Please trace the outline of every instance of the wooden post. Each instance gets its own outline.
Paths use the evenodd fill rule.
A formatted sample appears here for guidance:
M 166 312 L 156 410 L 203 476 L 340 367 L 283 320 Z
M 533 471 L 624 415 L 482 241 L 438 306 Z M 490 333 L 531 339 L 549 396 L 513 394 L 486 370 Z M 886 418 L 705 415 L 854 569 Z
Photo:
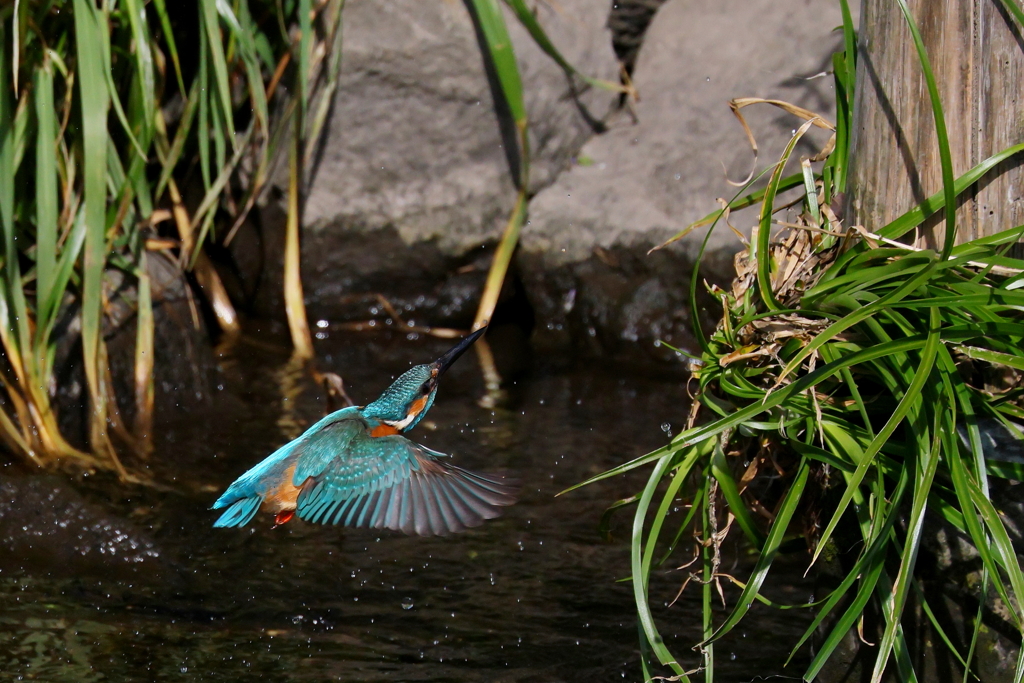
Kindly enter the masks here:
M 848 225 L 860 224 L 875 231 L 941 188 L 941 170 L 931 105 L 918 57 L 903 15 L 894 0 L 863 0 L 859 37 L 850 174 L 846 212 Z M 954 176 L 958 177 L 988 157 L 1024 139 L 1024 40 L 1020 26 L 1006 11 L 1001 0 L 907 0 L 923 38 L 941 95 L 950 142 Z M 960 200 L 957 216 L 958 243 L 1024 224 L 1024 171 L 1020 155 L 999 166 Z M 926 223 L 918 245 L 939 247 L 945 220 L 940 212 Z

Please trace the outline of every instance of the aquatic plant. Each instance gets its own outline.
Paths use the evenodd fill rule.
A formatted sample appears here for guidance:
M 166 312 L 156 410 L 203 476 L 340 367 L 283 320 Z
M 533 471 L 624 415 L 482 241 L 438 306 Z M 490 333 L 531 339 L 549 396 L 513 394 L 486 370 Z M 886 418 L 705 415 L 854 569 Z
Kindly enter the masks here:
M 813 612 L 813 621 L 792 648 L 791 658 L 824 628 L 803 679 L 813 680 L 852 628 L 861 627 L 872 605 L 881 620 L 871 681 L 893 674 L 904 680 L 918 680 L 903 629 L 908 601 L 916 600 L 936 635 L 969 677 L 982 623 L 979 612 L 963 650 L 957 648 L 934 615 L 916 567 L 926 517 L 933 516 L 968 538 L 980 557 L 979 602 L 996 601 L 1010 626 L 1024 635 L 1024 576 L 1007 529 L 989 494 L 991 478 L 1024 480 L 1022 465 L 988 458 L 983 447 L 983 426 L 995 425 L 1022 440 L 1019 372 L 1024 369 L 1023 260 L 1007 255 L 1024 234 L 1024 226 L 956 244 L 956 202 L 999 164 L 1024 150 L 1020 144 L 999 153 L 954 179 L 942 106 L 923 42 L 904 0 L 897 0 L 911 32 L 928 88 L 940 153 L 943 189 L 885 226 L 843 227 L 831 207 L 837 195 L 846 191 L 856 52 L 853 24 L 846 1 L 842 0 L 844 49 L 833 57 L 837 116 L 833 137 L 817 157 L 803 160 L 800 173 L 783 177 L 783 169 L 806 130 L 825 119 L 790 105 L 787 110 L 804 118 L 762 190 L 741 196 L 689 228 L 727 221 L 729 211 L 760 204 L 759 221 L 731 290 L 710 289 L 725 310 L 717 329 L 708 335 L 693 315 L 701 355 L 692 359 L 697 396 L 686 427 L 666 446 L 590 479 L 580 486 L 649 464 L 655 465 L 642 492 L 612 507 L 636 504 L 631 535 L 632 583 L 645 652 L 683 682 L 698 672 L 713 681 L 716 643 L 742 623 L 755 600 L 779 607 L 761 593 L 785 539 L 804 534 L 813 549 L 812 564 L 835 549 L 837 533 L 855 537 L 841 580 L 831 592 L 802 607 Z M 702 586 L 702 638 L 690 671 L 662 639 L 650 607 L 649 579 L 691 532 L 696 538 L 696 571 L 690 570 L 683 585 Z M 726 575 L 719 566 L 721 544 L 731 528 L 739 528 L 760 554 L 746 582 Z M 914 246 L 912 233 L 936 214 L 945 216 L 937 250 Z M 732 581 L 739 590 L 724 619 L 716 622 L 711 605 L 721 581 Z M 780 192 L 802 191 L 800 215 L 791 223 L 777 220 Z M 665 518 L 680 498 L 690 504 L 682 523 L 670 530 Z M 695 268 L 690 292 L 694 311 L 699 278 Z M 1023 647 L 1014 680 L 1024 679 Z M 644 678 L 654 676 L 645 656 Z M 758 513 L 770 520 L 765 529 L 757 520 Z M 755 101 L 736 101 L 735 111 Z
M 0 225 L 3 235 L 0 337 L 4 350 L 0 436 L 14 452 L 41 466 L 65 463 L 114 469 L 126 478 L 108 430 L 144 454 L 152 417 L 153 313 L 146 251 L 174 249 L 177 262 L 192 270 L 224 334 L 238 333 L 238 318 L 203 247 L 222 215 L 239 224 L 264 187 L 273 153 L 295 120 L 294 146 L 304 142 L 307 157 L 325 118 L 337 74 L 341 0 L 237 3 L 204 0 L 170 9 L 163 0 L 97 4 L 87 0 L 0 3 L 0 186 Z M 112 388 L 104 340 L 111 271 L 118 271 L 136 286 L 137 314 L 134 433 L 122 422 Z M 54 413 L 56 326 L 63 318 L 80 324 L 87 389 L 91 454 L 72 446 L 61 433 Z M 285 97 L 277 89 L 291 60 L 299 65 L 289 72 L 298 95 Z M 180 184 L 188 182 L 202 199 L 187 207 Z M 176 240 L 161 239 L 155 227 L 168 220 L 174 227 Z M 289 299 L 289 317 L 301 316 L 301 291 L 297 300 Z M 296 269 L 287 280 L 290 293 L 301 287 Z M 291 36 L 285 27 L 291 20 L 302 32 Z M 270 109 L 275 97 L 283 103 L 274 116 Z

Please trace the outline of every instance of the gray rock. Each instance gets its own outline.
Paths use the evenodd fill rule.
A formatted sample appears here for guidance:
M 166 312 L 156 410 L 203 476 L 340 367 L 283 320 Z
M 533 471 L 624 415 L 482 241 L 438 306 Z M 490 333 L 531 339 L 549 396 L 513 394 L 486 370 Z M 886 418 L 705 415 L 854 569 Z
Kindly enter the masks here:
M 421 271 L 437 274 L 480 245 L 497 240 L 516 195 L 472 19 L 462 2 L 351 0 L 345 7 L 342 73 L 327 137 L 305 207 L 304 273 L 311 298 L 315 301 L 366 286 L 367 275 L 387 279 Z M 557 65 L 539 49 L 511 13 L 505 13 L 521 72 L 531 126 L 533 159 L 530 188 L 537 190 L 550 183 L 593 131 L 583 111 L 597 119 L 604 117 L 616 95 L 591 88 L 574 100 L 568 79 Z M 537 5 L 538 17 L 567 59 L 588 75 L 615 80 L 618 68 L 606 24 L 608 0 L 561 0 Z
M 716 197 L 731 197 L 737 190 L 726 182 L 723 165 L 731 179 L 740 180 L 750 171 L 752 155 L 742 129 L 727 107 L 731 98 L 751 96 L 782 99 L 832 117 L 834 113 L 831 77 L 807 79 L 830 68 L 831 55 L 840 45 L 840 35 L 831 32 L 841 21 L 838 5 L 830 0 L 726 0 L 715 4 L 670 0 L 657 12 L 644 40 L 633 77 L 642 97 L 636 108 L 636 124 L 621 116 L 609 131 L 590 140 L 579 153 L 584 163 L 572 166 L 530 202 L 530 224 L 523 230 L 521 264 L 528 291 L 547 332 L 573 326 L 588 330 L 594 322 L 576 320 L 557 305 L 574 288 L 578 293 L 595 271 L 608 270 L 629 282 L 614 301 L 624 305 L 631 300 L 627 289 L 651 291 L 651 278 L 661 283 L 656 309 L 668 314 L 653 317 L 655 324 L 638 325 L 636 315 L 623 310 L 591 314 L 593 321 L 613 321 L 616 327 L 602 331 L 605 337 L 617 339 L 620 344 L 648 344 L 659 336 L 686 344 L 684 307 L 690 269 L 705 230 L 700 230 L 654 258 L 643 258 L 645 251 L 676 234 L 688 224 L 717 208 Z M 764 104 L 744 109 L 761 147 L 759 167 L 776 160 L 800 121 Z M 723 226 L 717 229 L 708 248 L 713 252 L 703 269 L 712 280 L 729 281 L 733 253 L 742 247 L 733 233 Z M 816 134 L 798 153 L 814 154 L 828 135 Z M 733 223 L 748 232 L 757 215 L 736 213 Z M 632 255 L 617 265 L 602 255 L 613 252 Z
M 156 417 L 192 410 L 208 402 L 217 379 L 217 351 L 212 347 L 201 298 L 188 293 L 189 283 L 177 264 L 163 253 L 153 252 L 147 258 L 154 317 L 154 358 Z M 134 414 L 134 370 L 137 333 L 137 301 L 136 280 L 110 268 L 106 274 L 104 286 L 109 303 L 104 321 L 104 335 L 117 403 L 124 423 L 131 425 Z M 61 313 L 54 336 L 58 340 L 55 363 L 57 412 L 61 431 L 75 445 L 85 448 L 91 410 L 82 358 L 79 310 L 72 300 Z

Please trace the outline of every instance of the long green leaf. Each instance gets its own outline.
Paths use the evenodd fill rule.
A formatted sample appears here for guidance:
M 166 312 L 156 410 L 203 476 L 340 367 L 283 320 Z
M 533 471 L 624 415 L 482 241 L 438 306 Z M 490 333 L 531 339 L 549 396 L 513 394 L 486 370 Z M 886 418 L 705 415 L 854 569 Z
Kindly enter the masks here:
M 898 239 L 932 215 L 946 206 L 946 191 L 944 187 L 941 191 L 930 196 L 923 202 L 913 209 L 898 217 L 885 226 L 875 232 L 881 236 L 890 239 Z M 1024 151 L 1024 142 L 1007 148 L 983 161 L 955 180 L 954 185 L 954 197 L 958 197 L 998 165 Z
M 892 601 L 891 613 L 886 614 L 886 627 L 883 633 L 872 674 L 872 683 L 880 683 L 891 651 L 897 636 L 897 629 L 900 624 L 903 610 L 913 579 L 913 573 L 918 553 L 928 499 L 940 458 L 940 445 L 938 420 L 942 410 L 941 404 L 937 413 L 933 441 L 930 448 L 925 449 L 917 468 L 911 511 L 900 565 L 891 595 Z M 949 457 L 957 457 L 954 453 Z
M 36 211 L 36 311 L 42 310 L 53 291 L 57 253 L 58 196 L 56 162 L 56 138 L 57 130 L 54 112 L 53 85 L 53 75 L 51 63 L 47 60 L 36 69 L 33 90 L 36 120 L 35 177 Z
M 227 64 L 218 21 L 217 0 L 199 0 L 199 6 L 201 17 L 201 30 L 205 32 L 207 49 L 202 54 L 209 54 L 213 70 L 214 80 L 212 86 L 220 109 L 219 113 L 226 131 L 225 137 L 233 143 L 235 132 L 233 120 L 233 113 Z
M 108 139 L 106 121 L 109 106 L 107 80 L 103 72 L 103 60 L 105 36 L 100 24 L 100 18 L 89 0 L 74 0 L 75 35 L 77 46 L 78 72 L 77 84 L 80 91 L 84 177 L 85 236 L 82 296 L 82 339 L 85 369 L 92 399 L 95 403 L 92 424 L 98 429 L 93 435 L 103 439 L 106 419 L 103 407 L 104 398 L 98 364 L 101 327 L 102 283 L 106 258 L 106 179 Z M 92 444 L 98 448 L 102 444 Z
M 720 489 L 725 497 L 731 511 L 750 542 L 756 546 L 761 546 L 764 542 L 764 536 L 755 524 L 748 510 L 741 497 L 735 480 L 728 466 L 721 438 L 715 445 L 711 461 L 711 470 L 714 477 L 719 483 Z
M 812 561 L 816 561 L 821 551 L 845 512 L 855 490 L 860 484 L 876 454 L 907 415 L 921 399 L 921 393 L 925 383 L 931 375 L 940 344 L 940 320 L 937 310 L 932 308 L 929 323 L 931 328 L 921 355 L 921 360 L 911 381 L 893 413 L 872 440 L 855 472 L 849 476 L 847 487 L 836 508 L 830 521 L 822 535 Z
M 794 134 L 786 147 L 769 180 L 761 209 L 756 240 L 751 240 L 751 256 L 756 260 L 758 289 L 762 300 L 769 311 L 777 310 L 783 307 L 775 297 L 771 277 L 771 267 L 772 263 L 770 245 L 774 201 L 779 189 L 783 171 L 797 144 L 816 119 L 807 120 Z
M 640 622 L 648 642 L 662 665 L 668 666 L 679 676 L 681 681 L 689 681 L 682 668 L 668 650 L 653 620 L 647 597 L 646 575 L 642 569 L 643 527 L 649 507 L 655 491 L 661 479 L 671 466 L 674 459 L 670 456 L 665 456 L 654 469 L 642 494 L 635 513 L 631 544 L 631 562 L 634 596 Z M 691 452 L 692 457 L 696 457 L 697 448 Z
M 570 63 L 565 59 L 552 42 L 538 21 L 536 17 L 523 0 L 506 0 L 506 2 L 540 48 L 554 60 L 563 70 L 569 78 L 577 77 L 590 85 L 607 90 L 618 92 L 626 92 L 626 88 L 620 84 L 605 80 L 590 77 L 580 72 Z
M 512 45 L 498 0 L 471 0 L 483 36 L 495 68 L 496 74 L 509 107 L 511 115 L 518 126 L 525 130 L 527 116 L 522 91 L 522 85 L 518 67 Z
M 155 99 L 156 87 L 150 37 L 147 20 L 148 19 L 144 5 L 140 0 L 125 0 L 125 10 L 128 15 L 133 38 L 136 74 L 140 82 L 139 92 L 142 104 L 142 114 L 138 120 L 145 128 L 143 132 L 146 139 L 150 138 L 155 115 L 156 106 Z
M 849 355 L 821 367 L 786 386 L 767 395 L 763 402 L 752 404 L 716 421 L 682 432 L 674 438 L 672 443 L 565 489 L 559 495 L 607 478 L 620 474 L 658 459 L 681 448 L 699 443 L 783 403 L 793 396 L 838 373 L 844 368 L 864 363 L 896 353 L 904 353 L 924 348 L 927 337 L 916 336 L 876 345 Z

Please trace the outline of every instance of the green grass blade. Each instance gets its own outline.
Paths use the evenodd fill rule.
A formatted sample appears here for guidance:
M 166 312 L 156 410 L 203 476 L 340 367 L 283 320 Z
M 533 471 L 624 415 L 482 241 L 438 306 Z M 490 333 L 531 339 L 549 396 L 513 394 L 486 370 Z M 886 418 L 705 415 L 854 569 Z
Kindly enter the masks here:
M 817 191 L 814 173 L 812 171 L 809 158 L 801 160 L 801 169 L 803 177 L 805 194 L 807 206 L 814 225 L 820 225 L 821 221 L 821 215 L 817 197 Z
M 193 232 L 205 219 L 208 212 L 215 208 L 221 193 L 227 185 L 245 151 L 255 129 L 255 126 L 250 126 L 245 133 L 232 158 L 220 171 L 217 177 L 206 192 L 200 205 L 193 214 L 191 228 Z M 192 255 L 191 261 L 193 265 L 199 251 L 197 247 Z M 198 245 L 202 245 L 203 237 L 202 234 L 194 243 Z
M 1015 596 L 1024 596 L 1024 577 L 1015 550 L 997 511 L 988 498 L 976 483 L 968 477 L 967 483 L 974 503 L 984 522 L 992 540 L 992 547 L 996 552 L 995 557 L 1007 574 Z M 1014 617 L 1019 631 L 1024 621 L 1021 614 L 1022 609 L 1018 603 L 1008 603 L 1007 605 Z
M 260 30 L 252 22 L 247 2 L 240 2 L 237 20 L 231 13 L 226 3 L 218 3 L 218 8 L 228 24 L 239 45 L 239 53 L 246 71 L 253 112 L 260 129 L 265 135 L 269 134 L 269 115 L 260 62 L 254 38 Z
M 878 434 L 873 438 L 856 470 L 849 478 L 846 489 L 830 521 L 822 535 L 811 562 L 816 561 L 849 504 L 855 489 L 859 486 L 875 456 L 897 427 L 920 400 L 925 383 L 931 376 L 940 344 L 940 320 L 937 309 L 931 309 L 930 322 L 931 329 L 921 355 L 921 360 L 912 379 L 894 411 Z
M 969 358 L 1006 366 L 1019 370 L 1024 371 L 1024 359 L 1020 356 L 991 351 L 986 349 L 970 346 L 958 346 L 953 350 Z
M 101 440 L 105 438 L 106 420 L 99 366 L 99 349 L 101 329 L 102 286 L 106 257 L 106 185 L 108 137 L 106 122 L 109 105 L 107 80 L 103 72 L 105 32 L 100 28 L 100 18 L 88 0 L 74 0 L 75 35 L 77 46 L 78 75 L 77 84 L 80 90 L 84 182 L 85 234 L 82 297 L 82 340 L 85 370 L 94 407 L 91 423 L 94 427 L 93 436 Z M 101 448 L 103 444 L 93 442 L 94 448 Z
M 0 56 L 0 129 L 0 228 L 3 232 L 3 272 L 9 309 L 8 316 L 13 313 L 15 323 L 6 322 L 14 336 L 13 343 L 4 348 L 14 367 L 15 379 L 23 381 L 28 378 L 18 376 L 25 371 L 25 357 L 30 349 L 29 313 L 21 281 L 20 258 L 17 249 L 17 228 L 14 210 L 16 205 L 15 185 L 20 159 L 19 149 L 27 146 L 25 124 L 19 125 L 19 118 L 27 119 L 27 99 L 23 99 L 18 108 L 18 112 L 12 116 L 12 104 L 9 91 L 6 86 L 11 75 L 11 66 L 4 56 Z M 0 21 L 0 45 L 6 45 L 6 32 L 2 21 Z
M 716 443 L 711 461 L 711 468 L 712 474 L 717 481 L 731 511 L 750 542 L 755 546 L 760 547 L 765 543 L 764 534 L 758 529 L 741 497 L 735 480 L 729 468 L 723 448 L 724 435 Z
M 98 26 L 106 27 L 95 42 L 100 51 L 102 59 L 101 73 L 104 79 L 105 87 L 109 90 L 106 98 L 108 105 L 112 105 L 116 116 L 121 124 L 127 138 L 138 154 L 143 158 L 147 158 L 147 152 L 137 138 L 120 101 L 119 90 L 113 80 L 113 74 L 109 35 L 109 16 L 104 10 L 95 10 L 95 22 Z
M 200 106 L 200 98 L 204 96 L 200 89 L 201 85 L 201 79 L 197 78 L 188 94 L 181 117 L 172 142 L 167 150 L 160 155 L 162 168 L 154 193 L 154 197 L 161 197 L 177 165 L 183 151 L 190 132 L 195 115 Z M 163 122 L 162 113 L 157 112 L 158 129 L 164 129 Z M 162 134 L 167 134 L 165 129 Z
M 713 613 L 713 589 L 715 568 L 711 518 L 712 509 L 711 507 L 713 491 L 709 485 L 705 504 L 702 510 L 702 524 L 703 528 L 700 539 L 701 543 L 702 573 L 702 634 L 705 641 L 709 640 L 714 632 Z M 697 646 L 703 655 L 704 677 L 705 683 L 713 683 L 715 670 L 715 650 L 714 643 L 707 643 L 702 646 Z
M 199 96 L 198 107 L 197 137 L 199 156 L 199 163 L 204 189 L 208 189 L 211 182 L 210 140 L 211 136 L 210 123 L 211 98 L 209 59 L 207 46 L 209 42 L 206 31 L 200 31 L 199 66 L 197 74 Z
M 684 671 L 666 647 L 651 614 L 647 594 L 646 575 L 642 570 L 643 527 L 651 501 L 659 483 L 674 462 L 672 456 L 665 456 L 654 469 L 642 494 L 635 513 L 631 543 L 631 566 L 634 597 L 638 612 L 638 617 L 650 647 L 662 665 L 669 666 L 682 681 L 688 681 Z
M 909 295 L 917 289 L 932 276 L 939 263 L 933 261 L 915 276 L 874 303 L 855 310 L 834 323 L 813 338 L 786 366 L 780 374 L 780 380 L 790 374 L 797 368 L 813 353 L 824 344 L 833 339 L 840 333 L 867 319 Z
M 220 111 L 219 114 L 226 131 L 225 138 L 233 143 L 235 133 L 233 119 L 233 112 L 227 63 L 220 31 L 217 8 L 218 0 L 199 0 L 200 11 L 202 19 L 201 28 L 205 33 L 207 39 L 204 54 L 208 54 L 213 69 L 214 79 L 211 89 L 215 92 Z
M 513 118 L 518 127 L 525 130 L 527 117 L 522 91 L 522 84 L 512 44 L 498 0 L 471 0 L 503 93 Z
M 184 96 L 187 91 L 185 87 L 177 49 L 169 17 L 166 10 L 165 0 L 153 0 L 161 25 L 165 41 L 166 41 L 171 58 L 180 93 Z
M 871 678 L 872 683 L 880 683 L 891 651 L 895 641 L 903 610 L 913 579 L 913 573 L 920 544 L 928 498 L 940 458 L 939 419 L 943 408 L 939 405 L 931 448 L 925 450 L 919 463 L 915 479 L 911 511 L 900 565 L 891 595 L 892 605 L 886 616 L 886 627 L 883 633 Z M 949 457 L 956 457 L 953 453 Z
M 40 311 L 53 292 L 57 253 L 58 219 L 58 197 L 56 159 L 56 144 L 57 126 L 55 121 L 53 72 L 51 64 L 47 60 L 36 69 L 33 90 L 36 120 L 35 175 L 36 216 L 36 308 Z
M 1007 10 L 1016 20 L 1021 27 L 1024 27 L 1024 12 L 1015 0 L 1002 0 L 1002 4 Z
M 601 79 L 589 77 L 580 72 L 564 58 L 552 42 L 532 12 L 523 0 L 506 0 L 506 2 L 516 15 L 520 22 L 527 30 L 538 46 L 561 67 L 568 77 L 576 76 L 588 84 L 606 90 L 618 92 L 626 92 L 626 88 L 621 84 Z
M 898 353 L 905 353 L 921 349 L 925 346 L 927 337 L 919 335 L 881 344 L 850 354 L 823 366 L 786 386 L 767 395 L 763 402 L 752 404 L 716 421 L 682 432 L 674 438 L 672 443 L 565 489 L 559 495 L 607 478 L 618 475 L 658 459 L 681 448 L 696 444 L 738 425 L 785 402 L 791 397 L 838 373 L 844 368 Z
M 816 119 L 811 119 L 803 124 L 792 137 L 786 147 L 769 180 L 762 205 L 756 239 L 751 241 L 751 256 L 756 260 L 758 289 L 762 300 L 769 311 L 782 309 L 774 294 L 771 276 L 770 242 L 774 201 L 778 193 L 783 171 L 797 144 Z
M 51 288 L 49 297 L 44 301 L 38 311 L 38 323 L 41 339 L 48 339 L 57 316 L 64 293 L 73 274 L 75 264 L 78 260 L 84 246 L 86 233 L 86 220 L 85 207 L 81 206 L 76 214 L 69 232 L 57 261 L 53 284 Z
M 943 643 L 951 654 L 957 659 L 964 668 L 966 673 L 969 669 L 967 662 L 953 643 L 943 627 L 932 609 L 918 580 L 913 580 L 912 585 L 916 597 L 932 628 L 939 636 Z
M 154 120 L 156 106 L 155 99 L 156 87 L 150 38 L 145 7 L 141 0 L 124 0 L 125 11 L 128 16 L 134 44 L 135 68 L 135 75 L 140 81 L 138 90 L 141 100 L 141 116 L 136 120 L 144 126 L 144 130 L 139 132 L 147 139 L 151 137 L 151 131 Z
M 932 195 L 916 207 L 892 221 L 876 232 L 881 236 L 890 239 L 898 239 L 932 215 L 946 206 L 946 199 L 945 188 L 939 192 Z M 954 182 L 954 197 L 958 197 L 975 184 L 983 177 L 1002 162 L 1024 152 L 1024 142 L 1010 147 L 986 159 L 968 171 Z
M 310 68 L 312 52 L 315 36 L 313 35 L 311 14 L 312 8 L 312 0 L 298 0 L 299 25 L 301 34 L 299 43 L 298 74 L 298 86 L 300 110 L 301 131 L 300 136 L 305 138 L 305 113 L 307 112 L 310 99 Z
M 648 577 L 657 543 L 659 539 L 662 527 L 679 490 L 689 476 L 694 464 L 699 458 L 700 453 L 688 453 L 675 469 L 672 479 L 663 496 L 658 509 L 655 514 L 648 532 L 641 565 L 642 577 Z

